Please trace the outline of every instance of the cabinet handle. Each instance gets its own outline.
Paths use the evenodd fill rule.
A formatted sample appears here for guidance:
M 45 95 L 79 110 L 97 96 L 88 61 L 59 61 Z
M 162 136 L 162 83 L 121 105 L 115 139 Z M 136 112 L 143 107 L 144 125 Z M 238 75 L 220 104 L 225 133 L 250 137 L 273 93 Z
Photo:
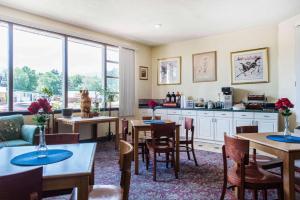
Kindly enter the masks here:
M 267 118 L 271 117 L 266 115 L 263 117 Z

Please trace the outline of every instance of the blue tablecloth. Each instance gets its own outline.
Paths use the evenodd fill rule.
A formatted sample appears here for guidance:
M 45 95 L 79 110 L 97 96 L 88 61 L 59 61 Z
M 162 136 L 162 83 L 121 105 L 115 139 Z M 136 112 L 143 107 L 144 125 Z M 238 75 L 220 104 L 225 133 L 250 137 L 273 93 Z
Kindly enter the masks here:
M 147 124 L 164 124 L 166 123 L 162 120 L 144 120 L 144 123 Z
M 300 143 L 300 137 L 292 136 L 276 135 L 269 135 L 268 134 L 267 139 L 280 142 L 293 143 Z
M 62 161 L 71 157 L 74 154 L 70 151 L 61 149 L 49 149 L 47 152 L 47 157 L 42 158 L 38 158 L 38 152 L 36 151 L 31 152 L 19 155 L 13 158 L 11 161 L 12 164 L 22 166 L 34 166 L 45 165 Z

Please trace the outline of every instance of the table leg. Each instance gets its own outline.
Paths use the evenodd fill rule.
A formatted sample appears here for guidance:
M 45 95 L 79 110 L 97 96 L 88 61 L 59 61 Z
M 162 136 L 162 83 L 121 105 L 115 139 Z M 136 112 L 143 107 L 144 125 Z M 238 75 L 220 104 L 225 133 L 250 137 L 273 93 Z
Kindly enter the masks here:
M 138 128 L 134 127 L 133 127 L 132 131 L 133 129 L 132 133 L 134 136 L 134 158 L 135 170 L 135 174 L 138 175 L 139 173 L 139 167 L 138 152 L 138 136 L 139 132 Z
M 295 200 L 295 181 L 294 163 L 295 159 L 294 158 L 290 153 L 286 153 L 286 154 L 283 160 L 283 181 L 284 199 L 287 200 Z
M 74 123 L 72 127 L 72 132 L 75 133 L 79 133 L 79 124 L 78 123 Z
M 119 131 L 119 119 L 116 119 L 115 124 L 115 133 L 116 131 L 115 136 L 115 141 L 116 139 L 115 144 L 115 149 L 118 149 L 119 147 L 120 134 Z
M 89 183 L 89 176 L 82 176 L 80 179 L 79 183 L 77 187 L 78 187 L 78 200 L 88 200 L 88 196 L 89 190 L 88 191 Z
M 98 128 L 98 124 L 92 124 L 92 139 L 96 141 L 97 139 Z
M 180 143 L 179 145 L 180 141 L 180 137 L 179 139 L 180 131 L 179 133 L 180 129 L 178 125 L 176 128 L 176 136 L 175 134 L 176 146 L 175 144 L 176 148 L 176 155 L 175 168 L 176 178 L 178 178 L 178 174 L 180 169 L 180 150 L 179 152 L 180 148 L 179 150 L 180 146 L 179 147 Z
M 53 133 L 58 133 L 58 122 L 55 118 L 53 124 L 54 124 L 53 131 Z

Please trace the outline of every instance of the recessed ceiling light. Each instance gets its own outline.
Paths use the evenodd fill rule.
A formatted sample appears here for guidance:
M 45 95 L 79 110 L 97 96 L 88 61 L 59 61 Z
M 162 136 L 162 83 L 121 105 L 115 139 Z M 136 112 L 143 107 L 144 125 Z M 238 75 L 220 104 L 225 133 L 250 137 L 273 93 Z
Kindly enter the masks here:
M 161 28 L 162 24 L 155 24 L 155 26 L 154 27 L 158 29 Z

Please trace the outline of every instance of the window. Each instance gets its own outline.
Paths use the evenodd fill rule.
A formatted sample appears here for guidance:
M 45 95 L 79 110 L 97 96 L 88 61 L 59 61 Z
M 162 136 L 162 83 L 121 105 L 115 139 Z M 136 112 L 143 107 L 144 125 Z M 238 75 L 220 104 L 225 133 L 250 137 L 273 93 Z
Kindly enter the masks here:
M 8 24 L 6 23 L 1 23 L 0 21 L 0 112 L 7 111 L 8 111 Z
M 43 96 L 43 89 L 47 87 L 53 94 L 51 101 L 54 110 L 66 107 L 77 109 L 80 108 L 80 89 L 89 89 L 89 94 L 92 99 L 92 103 L 99 102 L 101 108 L 107 107 L 103 96 L 98 96 L 99 89 L 106 89 L 111 91 L 117 96 L 111 106 L 117 108 L 119 104 L 118 98 L 119 94 L 119 50 L 117 47 L 61 34 L 15 24 L 13 23 L 0 21 L 0 112 L 15 111 L 26 111 L 31 102 Z
M 98 89 L 103 87 L 103 71 L 104 67 L 103 60 L 103 46 L 96 43 L 88 42 L 81 40 L 70 38 L 68 40 L 68 107 L 73 108 L 80 108 L 80 95 L 79 90 L 84 89 L 89 89 L 89 95 L 92 99 L 92 102 L 95 102 L 96 92 Z M 100 99 L 100 103 L 103 103 L 103 101 Z
M 56 109 L 62 108 L 62 74 L 63 38 L 60 36 L 19 26 L 14 26 L 13 31 L 13 51 L 14 66 L 13 75 L 13 105 L 14 111 L 25 111 L 31 102 L 36 100 L 38 97 L 42 96 L 41 92 L 43 88 L 48 88 L 53 92 L 53 96 L 51 100 L 52 106 Z
M 106 51 L 106 86 L 108 90 L 116 94 L 111 106 L 114 107 L 119 107 L 119 48 L 111 46 L 107 46 Z

